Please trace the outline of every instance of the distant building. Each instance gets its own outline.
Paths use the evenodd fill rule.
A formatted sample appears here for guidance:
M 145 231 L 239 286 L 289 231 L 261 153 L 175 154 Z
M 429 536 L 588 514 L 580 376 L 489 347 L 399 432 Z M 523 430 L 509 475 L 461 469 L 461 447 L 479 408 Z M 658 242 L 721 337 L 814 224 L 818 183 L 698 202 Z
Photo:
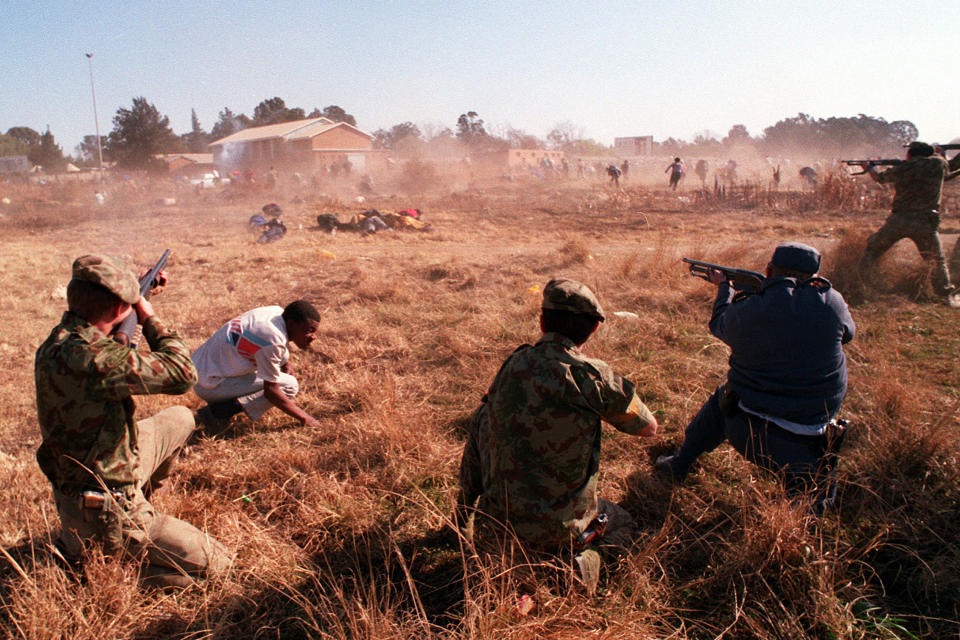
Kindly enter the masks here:
M 182 153 L 180 154 L 160 154 L 155 156 L 155 158 L 164 162 L 167 166 L 169 173 L 176 175 L 183 175 L 191 177 L 208 173 L 214 169 L 213 153 Z
M 26 155 L 18 155 L 14 156 L 8 156 L 0 157 L 0 173 L 25 173 L 29 171 L 29 162 Z
M 362 172 L 385 166 L 388 155 L 386 151 L 372 149 L 373 136 L 345 122 L 334 122 L 326 118 L 320 117 L 245 129 L 210 144 L 214 165 L 224 171 L 248 169 L 265 170 L 271 167 L 311 171 L 323 167 L 331 167 L 347 161 L 353 171 Z
M 617 154 L 623 156 L 639 156 L 652 155 L 653 147 L 653 136 L 637 136 L 633 137 L 618 137 L 614 139 L 614 149 Z

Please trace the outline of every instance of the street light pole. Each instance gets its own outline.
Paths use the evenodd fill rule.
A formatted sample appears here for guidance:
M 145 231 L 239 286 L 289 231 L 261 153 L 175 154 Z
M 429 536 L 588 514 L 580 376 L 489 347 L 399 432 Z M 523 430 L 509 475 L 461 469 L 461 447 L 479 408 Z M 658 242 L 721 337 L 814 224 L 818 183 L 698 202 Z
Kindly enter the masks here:
M 102 155 L 101 137 L 100 135 L 96 104 L 96 99 L 94 85 L 92 66 L 93 53 L 85 53 L 88 60 L 90 76 L 91 89 L 95 122 L 95 126 L 98 154 L 98 177 L 102 179 L 103 162 Z

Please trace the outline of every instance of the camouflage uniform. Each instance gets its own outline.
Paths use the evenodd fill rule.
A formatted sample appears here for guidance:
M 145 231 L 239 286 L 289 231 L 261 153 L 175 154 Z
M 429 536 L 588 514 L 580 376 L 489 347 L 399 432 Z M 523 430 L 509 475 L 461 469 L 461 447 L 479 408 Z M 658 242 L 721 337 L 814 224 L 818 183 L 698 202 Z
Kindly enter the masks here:
M 924 259 L 934 263 L 934 270 L 931 277 L 935 291 L 940 295 L 948 295 L 952 289 L 946 262 L 938 233 L 942 187 L 948 168 L 947 162 L 940 156 L 914 157 L 877 175 L 878 182 L 893 184 L 895 191 L 891 214 L 880 229 L 869 238 L 858 268 L 865 271 L 872 268 L 876 260 L 898 241 L 903 238 L 909 238 L 914 242 Z
M 538 548 L 551 549 L 570 547 L 571 537 L 579 535 L 601 511 L 610 517 L 602 544 L 621 549 L 629 545 L 634 522 L 627 512 L 613 503 L 596 499 L 601 446 L 601 419 L 627 434 L 638 434 L 655 420 L 636 395 L 634 385 L 613 372 L 605 362 L 584 356 L 573 341 L 558 333 L 545 333 L 535 346 L 522 345 L 504 362 L 481 406 L 471 420 L 460 473 L 463 502 L 510 526 L 518 537 Z M 544 308 L 558 308 L 548 300 L 553 281 L 545 289 Z M 560 281 L 581 287 L 593 297 L 587 288 L 572 281 Z
M 155 512 L 146 495 L 157 487 L 173 466 L 176 456 L 194 431 L 194 417 L 187 407 L 173 407 L 138 423 L 135 419 L 134 395 L 186 393 L 197 379 L 186 344 L 153 315 L 143 323 L 143 334 L 152 351 L 144 354 L 118 343 L 76 313 L 68 310 L 35 355 L 35 372 L 38 418 L 43 440 L 37 452 L 38 463 L 51 483 L 61 522 L 60 547 L 69 558 L 78 559 L 87 540 L 98 540 L 106 553 L 126 552 L 145 559 L 144 580 L 166 585 L 185 585 L 193 582 L 187 575 L 221 572 L 229 568 L 230 556 L 219 543 L 185 522 Z M 101 283 L 126 302 L 140 298 L 138 290 L 131 292 L 128 281 L 137 282 L 117 261 L 97 256 L 86 256 L 74 262 L 73 278 Z M 82 503 L 82 493 L 91 491 L 104 503 L 101 509 Z

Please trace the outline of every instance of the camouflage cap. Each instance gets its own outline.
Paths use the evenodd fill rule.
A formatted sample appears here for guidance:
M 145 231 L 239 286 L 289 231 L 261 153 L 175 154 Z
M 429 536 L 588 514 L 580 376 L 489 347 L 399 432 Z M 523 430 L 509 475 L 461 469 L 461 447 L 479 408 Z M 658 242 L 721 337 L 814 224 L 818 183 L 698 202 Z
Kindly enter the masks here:
M 549 281 L 543 291 L 543 299 L 542 308 L 548 310 L 560 310 L 589 315 L 603 321 L 605 317 L 601 306 L 595 295 L 586 285 L 570 279 L 562 278 L 554 278 Z
M 775 250 L 771 262 L 774 266 L 813 275 L 820 270 L 821 256 L 816 248 L 799 242 L 789 242 L 779 245 Z
M 90 254 L 79 257 L 74 262 L 72 268 L 72 279 L 90 282 L 104 287 L 119 297 L 122 301 L 132 305 L 137 303 L 140 298 L 140 287 L 138 281 L 122 260 L 111 256 Z

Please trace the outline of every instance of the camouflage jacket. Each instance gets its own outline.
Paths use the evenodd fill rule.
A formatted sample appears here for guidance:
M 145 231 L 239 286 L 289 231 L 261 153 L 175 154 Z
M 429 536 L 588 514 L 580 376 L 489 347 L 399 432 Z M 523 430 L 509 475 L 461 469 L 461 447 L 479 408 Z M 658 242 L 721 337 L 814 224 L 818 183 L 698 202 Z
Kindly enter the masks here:
M 878 175 L 878 182 L 893 184 L 895 192 L 891 209 L 893 213 L 927 212 L 940 209 L 942 186 L 949 167 L 946 161 L 940 155 L 920 158 L 914 158 L 892 167 Z
M 597 507 L 597 484 L 601 447 L 601 419 L 628 434 L 638 434 L 654 419 L 649 410 L 636 396 L 634 385 L 613 372 L 605 362 L 585 357 L 572 341 L 556 333 L 546 333 L 535 346 L 524 345 L 508 358 L 494 380 L 487 395 L 489 418 L 489 468 L 480 507 L 490 515 L 509 522 L 520 537 L 542 544 L 567 543 L 571 533 L 580 533 L 595 515 Z
M 38 418 L 43 441 L 36 453 L 40 467 L 56 488 L 66 493 L 97 487 L 99 478 L 110 487 L 121 487 L 135 482 L 135 471 L 139 462 L 137 425 L 134 418 L 135 406 L 132 396 L 158 393 L 179 394 L 187 392 L 198 379 L 187 346 L 177 334 L 169 330 L 154 315 L 143 326 L 143 334 L 152 351 L 143 353 L 119 344 L 76 314 L 68 311 L 35 354 L 35 372 Z

